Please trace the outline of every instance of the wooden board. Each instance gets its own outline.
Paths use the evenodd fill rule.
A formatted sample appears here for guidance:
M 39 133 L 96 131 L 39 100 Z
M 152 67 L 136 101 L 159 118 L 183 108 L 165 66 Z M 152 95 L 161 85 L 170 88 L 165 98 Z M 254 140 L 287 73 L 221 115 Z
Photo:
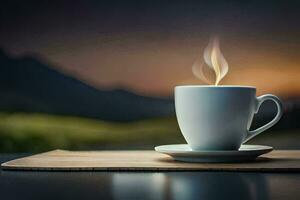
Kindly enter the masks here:
M 259 171 L 300 172 L 300 151 L 275 151 L 258 158 L 255 162 L 239 163 L 187 163 L 175 161 L 169 156 L 153 151 L 73 151 L 56 150 L 44 153 L 18 159 L 7 162 L 1 165 L 3 169 L 10 170 L 36 170 L 71 171 L 143 171 Z

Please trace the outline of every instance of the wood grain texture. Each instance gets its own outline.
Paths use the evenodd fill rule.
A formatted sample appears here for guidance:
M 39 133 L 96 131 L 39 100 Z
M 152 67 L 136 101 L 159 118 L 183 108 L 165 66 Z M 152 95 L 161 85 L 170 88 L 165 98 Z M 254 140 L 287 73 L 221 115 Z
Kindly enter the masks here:
M 175 161 L 169 156 L 153 151 L 73 151 L 56 150 L 39 154 L 10 161 L 2 164 L 2 169 L 11 170 L 36 170 L 59 171 L 131 171 L 252 171 L 283 172 L 300 172 L 300 151 L 275 151 L 268 153 L 252 162 L 236 163 L 187 163 Z

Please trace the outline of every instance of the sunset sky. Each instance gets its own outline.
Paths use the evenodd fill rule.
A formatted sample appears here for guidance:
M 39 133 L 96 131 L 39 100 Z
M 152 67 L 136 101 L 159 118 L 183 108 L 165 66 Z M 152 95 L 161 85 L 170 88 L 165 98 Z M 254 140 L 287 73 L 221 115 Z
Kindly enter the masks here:
M 171 95 L 174 86 L 181 84 L 205 84 L 193 76 L 191 68 L 195 59 L 201 56 L 211 36 L 217 35 L 220 39 L 221 49 L 229 64 L 229 72 L 221 84 L 238 85 L 252 85 L 258 87 L 258 94 L 267 93 L 273 93 L 282 96 L 300 96 L 300 5 L 299 1 L 249 1 L 245 3 L 237 1 L 196 1 L 192 2 L 184 1 L 175 2 L 155 1 L 75 1 L 30 1 L 4 1 L 0 7 L 0 47 L 14 55 L 35 55 L 53 64 L 61 71 L 76 77 L 85 82 L 97 88 L 125 88 L 144 95 L 167 96 Z

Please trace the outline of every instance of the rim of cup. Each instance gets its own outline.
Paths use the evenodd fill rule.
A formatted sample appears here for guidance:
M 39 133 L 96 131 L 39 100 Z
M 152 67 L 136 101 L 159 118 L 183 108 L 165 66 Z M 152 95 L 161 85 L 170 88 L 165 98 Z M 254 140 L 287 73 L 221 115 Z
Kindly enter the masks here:
M 257 88 L 253 86 L 241 85 L 216 85 L 218 86 L 214 85 L 178 85 L 174 87 L 177 88 L 183 88 L 187 87 L 185 88 L 189 87 L 194 88 L 192 87 L 199 88 L 244 88 L 255 89 Z

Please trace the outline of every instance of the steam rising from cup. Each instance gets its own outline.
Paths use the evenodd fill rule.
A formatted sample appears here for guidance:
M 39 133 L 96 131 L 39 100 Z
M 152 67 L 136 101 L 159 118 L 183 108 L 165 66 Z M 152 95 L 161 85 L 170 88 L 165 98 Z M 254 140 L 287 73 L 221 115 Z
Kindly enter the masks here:
M 207 76 L 204 71 L 207 65 L 209 69 L 213 70 L 215 74 L 215 78 L 214 85 L 218 85 L 222 78 L 227 74 L 228 70 L 228 64 L 220 50 L 219 42 L 218 38 L 212 38 L 209 43 L 207 47 L 205 48 L 203 57 L 204 61 L 201 59 L 196 60 L 192 68 L 193 73 L 196 77 L 205 82 L 209 84 L 213 84 L 213 82 L 210 77 Z M 204 64 L 205 61 L 206 65 Z

